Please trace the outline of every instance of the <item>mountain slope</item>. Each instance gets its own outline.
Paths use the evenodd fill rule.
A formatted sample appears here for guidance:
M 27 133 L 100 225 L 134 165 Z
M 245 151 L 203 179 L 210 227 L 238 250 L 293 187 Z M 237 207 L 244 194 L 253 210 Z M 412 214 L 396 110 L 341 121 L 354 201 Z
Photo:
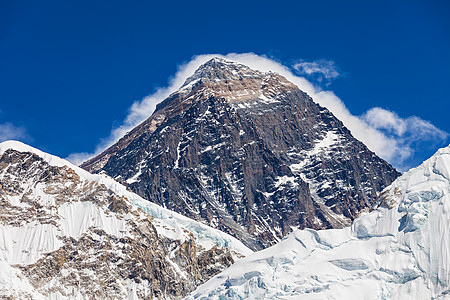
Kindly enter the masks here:
M 349 225 L 359 213 L 371 207 L 380 191 L 400 174 L 352 136 L 348 129 L 326 109 L 314 103 L 312 99 L 279 74 L 259 72 L 237 63 L 215 58 L 200 67 L 179 90 L 160 103 L 153 115 L 100 155 L 83 164 L 83 168 L 92 172 L 105 172 L 144 198 L 231 234 L 253 249 L 260 249 L 273 244 L 295 228 L 338 228 Z
M 245 298 L 294 299 L 450 299 L 450 146 L 440 150 L 420 166 L 411 170 L 400 177 L 384 190 L 375 210 L 356 219 L 352 226 L 348 228 L 318 231 L 308 229 L 295 231 L 275 246 L 253 254 L 238 262 L 197 289 L 186 299 L 240 299 Z
M 70 298 L 146 299 L 150 297 L 179 298 L 195 288 L 199 284 L 232 264 L 235 259 L 252 252 L 240 242 L 226 234 L 144 200 L 107 176 L 91 174 L 61 159 L 15 141 L 0 143 L 0 296 L 19 299 Z

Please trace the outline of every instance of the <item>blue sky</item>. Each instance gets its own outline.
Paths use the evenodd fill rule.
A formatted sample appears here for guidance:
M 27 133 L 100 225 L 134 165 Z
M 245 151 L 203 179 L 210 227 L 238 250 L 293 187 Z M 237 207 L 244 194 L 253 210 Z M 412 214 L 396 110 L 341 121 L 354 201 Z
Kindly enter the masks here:
M 190 61 L 193 56 L 210 53 L 253 53 L 267 56 L 288 67 L 296 74 L 304 76 L 323 89 L 331 91 L 342 100 L 349 111 L 400 142 L 412 149 L 409 157 L 400 159 L 390 156 L 389 161 L 403 169 L 420 163 L 449 141 L 444 134 L 450 131 L 448 116 L 450 109 L 450 3 L 437 1 L 283 1 L 171 2 L 67 1 L 0 1 L 0 140 L 15 138 L 58 156 L 65 157 L 72 153 L 93 152 L 102 140 L 108 138 L 112 130 L 123 124 L 133 103 L 156 91 L 160 87 L 166 87 L 182 65 Z M 424 119 L 435 126 L 417 137 L 424 127 L 416 127 Z

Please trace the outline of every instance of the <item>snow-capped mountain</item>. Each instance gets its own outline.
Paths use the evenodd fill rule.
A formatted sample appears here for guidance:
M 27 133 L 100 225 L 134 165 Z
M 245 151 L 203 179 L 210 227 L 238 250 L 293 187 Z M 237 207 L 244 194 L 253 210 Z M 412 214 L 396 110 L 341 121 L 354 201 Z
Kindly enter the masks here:
M 400 174 L 353 137 L 348 129 L 326 109 L 317 104 L 296 86 L 277 73 L 256 71 L 240 64 L 218 58 L 214 58 L 203 65 L 188 79 L 180 89 L 158 105 L 153 115 L 100 155 L 84 163 L 82 167 L 91 172 L 105 172 L 144 198 L 231 234 L 253 249 L 260 249 L 274 244 L 294 228 L 339 228 L 350 225 L 360 212 L 371 208 L 380 192 Z
M 234 260 L 252 252 L 235 238 L 143 199 L 105 175 L 93 175 L 61 159 L 15 141 L 0 143 L 0 298 L 16 299 L 148 299 L 153 297 L 168 299 L 182 297 L 206 280 L 232 264 Z
M 420 166 L 411 170 L 400 177 L 384 190 L 375 210 L 356 219 L 350 228 L 317 231 L 309 229 L 295 231 L 278 244 L 274 246 L 248 256 L 199 287 L 186 299 L 379 299 L 450 299 L 450 146 L 440 150 Z
M 152 116 L 103 153 L 81 166 L 92 172 L 104 171 L 143 197 L 232 234 L 255 250 L 274 243 L 290 231 L 292 227 L 330 228 L 347 226 L 360 212 L 372 206 L 378 193 L 398 176 L 397 172 L 353 137 L 349 131 L 326 109 L 316 104 L 293 84 L 278 74 L 255 71 L 243 65 L 216 58 L 201 66 L 180 89 L 160 104 Z

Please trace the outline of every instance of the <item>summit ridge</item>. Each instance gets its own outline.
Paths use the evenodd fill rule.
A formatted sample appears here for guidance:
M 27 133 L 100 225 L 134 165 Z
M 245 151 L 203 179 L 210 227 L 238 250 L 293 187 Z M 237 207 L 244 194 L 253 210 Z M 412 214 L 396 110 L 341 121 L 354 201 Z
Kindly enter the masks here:
M 215 57 L 200 66 L 194 73 L 194 74 L 187 78 L 185 82 L 181 88 L 197 80 L 207 80 L 211 81 L 230 80 L 238 80 L 246 78 L 259 78 L 265 76 L 265 73 L 260 71 L 254 70 L 242 64 L 224 59 L 219 57 Z

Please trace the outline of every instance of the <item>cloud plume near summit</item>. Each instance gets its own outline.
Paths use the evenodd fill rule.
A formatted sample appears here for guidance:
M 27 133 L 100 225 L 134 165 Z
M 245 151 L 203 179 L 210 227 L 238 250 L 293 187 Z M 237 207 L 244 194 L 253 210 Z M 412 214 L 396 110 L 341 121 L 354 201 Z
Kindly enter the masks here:
M 341 76 L 334 62 L 330 60 L 321 59 L 315 61 L 309 62 L 302 60 L 292 66 L 292 68 L 295 72 L 297 74 L 301 76 L 305 76 L 319 83 L 323 83 L 327 86 L 335 79 Z
M 282 64 L 271 58 L 250 53 L 237 54 L 231 53 L 226 55 L 214 54 L 208 54 L 195 56 L 189 61 L 179 66 L 176 75 L 169 80 L 167 87 L 158 88 L 155 92 L 139 101 L 134 102 L 129 109 L 128 115 L 120 126 L 112 130 L 110 136 L 102 140 L 96 147 L 94 153 L 73 153 L 66 158 L 74 163 L 79 164 L 91 157 L 100 153 L 150 116 L 158 104 L 182 86 L 186 79 L 195 72 L 198 67 L 214 57 L 220 57 L 246 65 L 253 69 L 265 72 L 272 71 L 280 74 L 295 84 L 303 91 L 310 95 L 315 102 L 328 109 L 350 129 L 353 135 L 365 144 L 371 150 L 401 170 L 406 170 L 414 166 L 414 148 L 428 144 L 440 146 L 447 141 L 449 134 L 437 128 L 432 124 L 416 116 L 401 118 L 394 112 L 378 107 L 368 109 L 362 116 L 356 116 L 351 113 L 340 98 L 332 91 L 326 90 L 314 84 L 303 76 L 295 75 L 307 72 L 322 72 L 323 76 L 333 76 L 326 79 L 333 79 L 339 76 L 334 63 L 329 61 L 322 61 L 322 63 L 297 63 L 290 67 Z

